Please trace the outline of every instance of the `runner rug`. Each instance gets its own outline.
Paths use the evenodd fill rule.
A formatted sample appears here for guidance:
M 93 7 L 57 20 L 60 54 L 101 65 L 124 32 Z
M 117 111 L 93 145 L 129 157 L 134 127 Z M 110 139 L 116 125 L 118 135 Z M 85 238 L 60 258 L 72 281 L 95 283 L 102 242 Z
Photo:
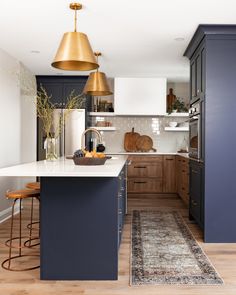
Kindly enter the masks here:
M 223 284 L 222 280 L 198 244 L 187 226 L 181 216 L 177 211 L 133 211 L 132 222 L 132 250 L 131 273 L 131 285 L 162 284 L 212 285 Z

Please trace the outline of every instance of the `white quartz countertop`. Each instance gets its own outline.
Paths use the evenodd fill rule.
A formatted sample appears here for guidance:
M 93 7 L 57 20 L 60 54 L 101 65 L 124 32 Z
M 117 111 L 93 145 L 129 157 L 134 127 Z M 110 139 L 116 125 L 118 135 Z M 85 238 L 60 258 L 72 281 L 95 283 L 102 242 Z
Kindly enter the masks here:
M 161 155 L 176 155 L 181 156 L 187 158 L 189 158 L 189 154 L 187 153 L 170 152 L 128 152 L 123 151 L 119 152 L 107 152 L 107 155 L 137 155 L 137 156 L 144 155 L 154 156 Z
M 39 161 L 8 167 L 0 169 L 0 176 L 23 176 L 32 177 L 36 176 L 47 177 L 117 177 L 124 165 L 128 157 L 124 155 L 117 155 L 106 161 L 104 165 L 90 166 L 80 166 L 74 164 L 73 160 L 69 159 L 61 158 L 55 161 Z

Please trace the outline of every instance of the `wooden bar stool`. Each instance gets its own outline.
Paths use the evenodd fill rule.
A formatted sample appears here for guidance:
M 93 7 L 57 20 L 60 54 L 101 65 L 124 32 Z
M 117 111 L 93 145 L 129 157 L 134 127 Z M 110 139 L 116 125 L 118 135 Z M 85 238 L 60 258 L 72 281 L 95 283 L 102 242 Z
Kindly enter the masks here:
M 17 268 L 11 267 L 11 261 L 13 260 L 17 261 L 16 260 L 22 257 L 39 257 L 39 255 L 35 255 L 31 254 L 27 255 L 26 254 L 22 255 L 22 248 L 26 248 L 25 247 L 22 240 L 26 238 L 30 238 L 27 236 L 22 236 L 22 200 L 28 198 L 34 198 L 38 199 L 40 194 L 39 195 L 39 191 L 27 189 L 23 190 L 21 190 L 11 191 L 6 193 L 6 197 L 9 199 L 13 199 L 12 211 L 11 218 L 11 222 L 10 237 L 5 243 L 6 246 L 9 247 L 9 257 L 5 260 L 2 263 L 2 267 L 7 270 L 14 271 L 24 271 L 31 270 L 35 269 L 39 267 L 39 265 L 31 267 L 27 267 L 25 268 L 21 267 Z M 19 200 L 19 236 L 15 237 L 13 237 L 13 227 L 14 221 L 15 205 L 18 200 Z M 15 249 L 13 248 L 18 249 L 18 254 L 14 256 L 12 256 L 12 249 Z M 13 240 L 18 240 L 18 246 L 13 245 Z
M 30 248 L 36 246 L 40 244 L 40 242 L 31 243 L 34 241 L 39 241 L 40 233 L 40 220 L 34 221 L 33 222 L 34 214 L 34 198 L 32 198 L 31 205 L 31 212 L 30 223 L 27 224 L 27 228 L 29 229 L 29 238 L 24 244 L 25 246 Z M 40 182 L 31 182 L 26 184 L 26 188 L 38 191 L 40 194 Z M 38 235 L 37 237 L 33 237 L 32 234 L 34 230 L 36 230 L 38 231 Z M 38 196 L 38 200 L 40 203 L 40 196 Z M 36 225 L 38 225 L 37 227 L 33 227 Z
M 26 188 L 36 190 L 40 190 L 40 182 L 31 182 L 26 184 Z

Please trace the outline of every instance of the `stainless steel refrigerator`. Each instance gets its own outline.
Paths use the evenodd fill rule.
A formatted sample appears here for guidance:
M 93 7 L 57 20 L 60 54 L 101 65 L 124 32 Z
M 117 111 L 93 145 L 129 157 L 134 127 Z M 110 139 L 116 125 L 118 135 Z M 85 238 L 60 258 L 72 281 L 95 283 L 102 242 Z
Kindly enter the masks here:
M 85 129 L 86 123 L 85 109 L 75 109 L 71 110 L 65 109 L 55 109 L 53 117 L 54 125 L 55 126 L 58 126 L 58 121 L 60 116 L 62 116 L 64 123 L 61 131 L 57 141 L 56 151 L 58 156 L 63 156 L 72 155 L 76 150 L 81 148 L 81 136 Z M 38 144 L 37 145 L 37 160 L 44 160 L 46 157 L 46 146 L 45 144 L 46 136 L 44 133 L 42 126 L 42 121 L 38 120 L 37 140 Z M 55 127 L 51 131 L 52 133 L 56 133 Z

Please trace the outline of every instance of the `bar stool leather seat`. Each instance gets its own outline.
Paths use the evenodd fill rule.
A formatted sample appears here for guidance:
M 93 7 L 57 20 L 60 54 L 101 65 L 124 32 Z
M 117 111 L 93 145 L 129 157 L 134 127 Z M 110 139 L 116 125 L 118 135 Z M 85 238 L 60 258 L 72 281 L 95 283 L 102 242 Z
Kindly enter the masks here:
M 26 184 L 26 188 L 36 190 L 40 190 L 40 182 L 31 182 Z

